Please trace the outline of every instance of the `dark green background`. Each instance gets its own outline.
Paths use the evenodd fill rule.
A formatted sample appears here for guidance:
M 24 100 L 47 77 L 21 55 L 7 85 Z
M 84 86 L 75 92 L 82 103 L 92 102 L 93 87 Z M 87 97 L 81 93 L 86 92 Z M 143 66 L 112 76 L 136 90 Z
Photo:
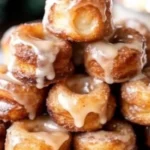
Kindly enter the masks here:
M 29 21 L 42 19 L 44 12 L 45 0 L 0 0 L 0 37 L 6 29 L 13 25 L 26 22 Z
M 0 22 L 6 22 L 4 21 L 8 22 L 12 20 L 15 21 L 15 20 L 18 21 L 18 19 L 23 20 L 27 20 L 25 19 L 29 20 L 39 18 L 42 16 L 44 10 L 45 0 L 0 0 Z

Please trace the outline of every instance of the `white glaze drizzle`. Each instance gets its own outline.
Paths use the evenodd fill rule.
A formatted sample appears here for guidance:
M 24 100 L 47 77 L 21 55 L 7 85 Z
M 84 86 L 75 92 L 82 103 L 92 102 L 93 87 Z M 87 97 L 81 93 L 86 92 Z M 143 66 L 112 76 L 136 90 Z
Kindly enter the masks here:
M 50 120 L 48 118 L 39 118 L 34 121 L 27 121 L 17 122 L 12 125 L 7 131 L 6 147 L 6 150 L 13 150 L 17 144 L 21 143 L 24 139 L 29 138 L 29 139 L 32 138 L 32 137 L 41 141 L 44 141 L 47 145 L 51 146 L 52 150 L 59 150 L 63 143 L 69 139 L 69 135 L 68 132 L 63 129 Z
M 121 43 L 113 44 L 105 42 L 100 42 L 100 41 L 88 45 L 87 48 L 91 54 L 91 57 L 88 59 L 92 59 L 96 60 L 103 69 L 104 71 L 104 78 L 107 83 L 112 84 L 114 81 L 111 74 L 112 72 L 114 60 L 117 57 L 118 53 L 118 52 L 121 48 L 126 47 L 134 49 L 141 52 L 144 56 L 142 57 L 141 58 L 141 69 L 145 64 L 147 62 L 143 62 L 143 57 L 145 57 L 145 52 L 143 49 L 143 43 L 138 41 L 134 41 L 134 42 L 128 44 L 126 43 Z M 129 38 L 133 38 L 132 36 Z
M 88 93 L 86 97 L 88 98 L 82 97 L 86 95 L 82 94 L 84 95 L 77 94 L 77 96 L 72 96 L 72 94 L 69 95 L 63 92 L 59 93 L 58 96 L 58 100 L 62 107 L 70 113 L 74 120 L 75 126 L 80 128 L 81 127 L 84 125 L 84 122 L 87 115 L 92 112 L 98 114 L 100 119 L 100 124 L 105 124 L 107 120 L 107 107 L 109 96 L 109 94 L 105 95 L 107 94 L 103 92 L 107 92 L 103 89 L 102 81 L 101 81 L 97 79 L 94 81 L 92 81 L 96 83 L 93 83 L 95 87 L 91 86 L 89 86 L 90 83 L 88 78 L 84 80 L 84 77 L 77 82 L 81 82 L 82 79 L 84 83 L 80 83 L 83 84 L 83 87 L 79 87 L 82 92 L 84 93 Z M 100 95 L 99 96 L 97 95 L 98 91 Z M 89 88 L 93 87 L 92 88 L 92 89 Z M 102 96 L 102 97 L 100 96 L 101 94 Z M 91 91 L 92 90 L 94 91 Z M 106 96 L 103 96 L 104 95 Z
M 53 64 L 56 59 L 57 55 L 59 52 L 59 47 L 61 46 L 62 42 L 62 41 L 57 39 L 57 38 L 51 36 L 41 39 L 27 35 L 22 35 L 18 33 L 16 33 L 16 34 L 12 36 L 11 45 L 11 49 L 12 53 L 11 62 L 8 67 L 8 70 L 11 72 L 16 69 L 17 69 L 15 64 L 16 62 L 15 51 L 14 46 L 18 44 L 23 44 L 32 47 L 32 51 L 37 55 L 37 59 L 36 76 L 37 88 L 43 88 L 44 86 L 44 84 L 45 78 L 49 80 L 53 80 L 55 77 L 55 71 L 53 65 Z
M 36 106 L 39 100 L 38 98 L 33 98 L 34 94 L 32 95 L 27 92 L 25 94 L 25 92 L 23 93 L 19 93 L 18 90 L 17 92 L 15 87 L 16 85 L 18 89 L 18 86 L 22 86 L 20 87 L 25 89 L 28 87 L 21 85 L 23 84 L 18 84 L 18 80 L 17 82 L 14 78 L 14 81 L 13 78 L 9 77 L 9 73 L 8 76 L 3 74 L 0 74 L 0 89 L 8 92 L 11 94 L 14 100 L 15 101 L 24 106 L 26 110 L 29 115 L 30 120 L 31 119 L 34 119 L 36 115 L 37 108 Z

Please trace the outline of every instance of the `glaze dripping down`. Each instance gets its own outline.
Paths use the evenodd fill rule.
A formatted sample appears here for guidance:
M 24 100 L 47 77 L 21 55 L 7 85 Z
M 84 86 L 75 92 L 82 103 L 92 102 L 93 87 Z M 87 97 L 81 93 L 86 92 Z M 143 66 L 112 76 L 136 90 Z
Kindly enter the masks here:
M 107 120 L 107 107 L 109 96 L 109 94 L 107 95 L 103 84 L 101 80 L 96 79 L 92 79 L 88 77 L 87 78 L 81 77 L 77 78 L 69 81 L 68 86 L 69 91 L 74 92 L 75 96 L 72 97 L 72 95 L 70 98 L 71 92 L 70 95 L 69 95 L 63 92 L 58 94 L 58 100 L 62 107 L 70 113 L 74 120 L 75 126 L 81 128 L 79 127 L 83 127 L 84 123 L 86 118 L 89 113 L 95 113 L 99 115 L 100 124 L 105 124 Z M 87 97 L 87 99 L 83 98 L 83 95 L 84 97 L 86 93 Z M 97 97 L 98 92 L 100 95 Z M 69 87 L 73 86 L 72 87 L 72 88 Z
M 8 68 L 10 72 L 12 72 L 17 69 L 16 62 L 16 58 L 15 53 L 16 53 L 15 49 L 15 45 L 22 44 L 27 46 L 32 49 L 31 50 L 37 57 L 37 61 L 35 75 L 37 85 L 37 88 L 42 88 L 46 85 L 44 85 L 45 80 L 53 80 L 55 77 L 55 70 L 53 64 L 54 63 L 59 52 L 60 46 L 62 46 L 62 41 L 57 38 L 53 36 L 42 37 L 42 38 L 35 37 L 31 35 L 23 34 L 19 32 L 15 32 L 12 36 L 11 43 L 11 49 L 12 55 L 11 59 L 12 59 L 11 63 Z
M 69 135 L 67 131 L 57 125 L 47 117 L 40 117 L 33 121 L 23 121 L 14 123 L 8 130 L 7 133 L 6 145 L 7 145 L 6 149 L 9 150 L 10 150 L 14 149 L 17 144 L 19 144 L 25 140 L 23 139 L 29 138 L 27 139 L 33 138 L 45 142 L 45 144 L 49 145 L 53 150 L 59 150 L 63 143 L 69 139 Z

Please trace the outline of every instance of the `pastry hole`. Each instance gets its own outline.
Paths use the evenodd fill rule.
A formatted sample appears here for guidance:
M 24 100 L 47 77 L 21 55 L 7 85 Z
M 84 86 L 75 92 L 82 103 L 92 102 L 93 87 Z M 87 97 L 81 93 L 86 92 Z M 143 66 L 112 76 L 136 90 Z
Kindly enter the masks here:
M 76 10 L 73 22 L 74 22 L 74 26 L 78 33 L 82 35 L 86 35 L 93 34 L 94 31 L 98 28 L 99 24 L 99 14 L 97 9 L 91 6 L 89 6 L 85 7 L 83 9 L 83 7 Z
M 73 77 L 69 79 L 68 79 L 67 83 L 67 87 L 72 91 L 78 94 L 87 94 L 94 90 L 97 86 L 98 85 L 103 82 L 101 80 L 95 79 L 88 77 L 80 76 L 76 76 L 78 77 Z

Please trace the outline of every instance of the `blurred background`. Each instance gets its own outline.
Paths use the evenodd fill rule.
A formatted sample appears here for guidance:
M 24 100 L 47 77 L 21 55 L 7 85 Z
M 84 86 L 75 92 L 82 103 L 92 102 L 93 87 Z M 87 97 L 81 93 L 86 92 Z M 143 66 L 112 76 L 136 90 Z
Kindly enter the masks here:
M 14 25 L 30 21 L 34 20 L 38 20 L 42 19 L 44 12 L 44 10 L 45 0 L 0 0 L 0 37 L 1 37 L 4 31 L 11 26 Z

